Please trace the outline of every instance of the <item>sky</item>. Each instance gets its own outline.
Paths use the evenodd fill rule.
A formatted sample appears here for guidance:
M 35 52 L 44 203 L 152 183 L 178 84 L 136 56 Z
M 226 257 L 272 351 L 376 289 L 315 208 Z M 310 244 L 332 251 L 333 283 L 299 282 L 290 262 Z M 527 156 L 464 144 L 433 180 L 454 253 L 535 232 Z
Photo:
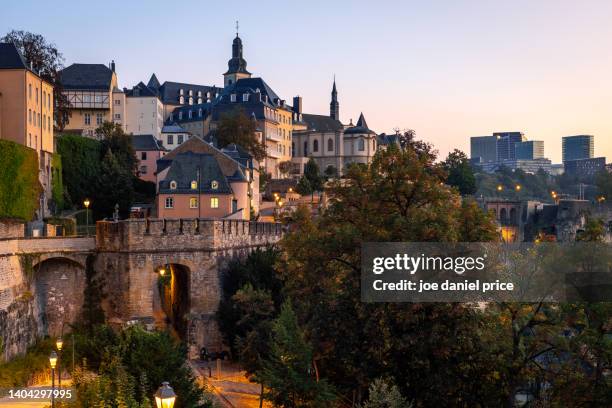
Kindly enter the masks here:
M 58 46 L 68 65 L 72 63 L 107 63 L 115 59 L 120 87 L 131 87 L 155 73 L 161 82 L 165 80 L 221 86 L 238 20 L 249 72 L 261 77 L 290 104 L 294 95 L 302 96 L 305 113 L 328 114 L 332 79 L 336 76 L 342 122 L 356 121 L 362 111 L 370 128 L 380 133 L 401 129 L 415 129 L 417 137 L 433 144 L 442 157 L 457 147 L 469 154 L 469 136 L 489 135 L 496 131 L 523 131 L 529 140 L 545 140 L 545 153 L 555 164 L 561 160 L 561 136 L 580 134 L 595 134 L 595 156 L 612 156 L 612 1 L 541 0 L 367 1 L 226 1 L 55 1 L 51 8 L 47 1 L 13 0 L 2 5 L 0 16 L 0 34 L 15 28 L 39 33 Z

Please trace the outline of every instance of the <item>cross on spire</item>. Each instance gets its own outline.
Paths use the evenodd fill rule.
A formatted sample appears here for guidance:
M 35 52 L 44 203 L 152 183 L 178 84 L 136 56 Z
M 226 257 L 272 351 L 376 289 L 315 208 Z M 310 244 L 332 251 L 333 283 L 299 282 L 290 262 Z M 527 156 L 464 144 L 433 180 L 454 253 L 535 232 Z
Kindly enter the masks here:
M 237 38 L 239 34 L 239 22 L 240 21 L 236 20 L 236 34 Z

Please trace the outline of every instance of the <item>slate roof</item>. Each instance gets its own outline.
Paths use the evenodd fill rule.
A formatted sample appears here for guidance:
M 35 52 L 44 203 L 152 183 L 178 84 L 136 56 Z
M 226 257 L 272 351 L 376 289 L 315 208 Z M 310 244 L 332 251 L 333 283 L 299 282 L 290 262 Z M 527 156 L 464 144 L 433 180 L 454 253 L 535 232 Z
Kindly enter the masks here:
M 328 132 L 334 132 L 342 130 L 343 126 L 341 122 L 330 117 L 325 115 L 303 114 L 302 117 L 303 122 L 305 122 L 307 126 L 307 131 Z
M 64 89 L 95 90 L 108 90 L 110 87 L 113 71 L 104 64 L 85 64 L 75 63 L 64 69 L 60 73 L 62 85 Z
M 366 121 L 363 114 L 362 112 L 356 125 L 352 127 L 345 129 L 344 133 L 347 134 L 376 134 L 375 132 L 369 129 Z
M 158 90 L 161 85 L 155 74 L 156 73 L 153 73 L 147 84 L 148 87 L 155 90 Z
M 161 132 L 164 133 L 189 133 L 179 125 L 177 123 L 173 122 L 171 123 L 163 126 Z
M 150 134 L 144 135 L 132 135 L 132 143 L 134 150 L 139 151 L 168 151 L 161 144 L 154 136 Z
M 202 121 L 206 119 L 212 108 L 212 103 L 204 103 L 202 104 L 186 105 L 175 108 L 172 112 L 172 122 L 170 122 L 170 117 L 166 123 L 179 122 Z M 182 112 L 182 119 L 179 119 L 179 112 Z M 193 112 L 192 113 L 192 117 L 189 119 L 189 111 Z M 199 116 L 199 110 L 202 109 L 202 116 Z
M 377 141 L 379 145 L 385 145 L 398 144 L 399 146 L 399 135 L 394 133 L 395 134 L 387 134 L 383 133 L 377 136 Z
M 176 155 L 164 180 L 160 181 L 159 192 L 167 194 L 193 194 L 197 191 L 203 194 L 232 194 L 232 190 L 226 177 L 221 170 L 216 158 L 212 154 L 208 154 L 189 152 L 186 152 Z M 198 169 L 200 185 L 197 190 L 191 189 L 191 181 L 198 181 Z M 177 189 L 170 189 L 170 184 L 172 180 L 177 183 Z M 212 181 L 218 182 L 218 189 L 212 189 Z
M 250 153 L 240 146 L 233 143 L 221 149 L 221 151 L 238 162 L 244 166 L 248 168 L 253 168 L 253 157 Z
M 173 104 L 180 105 L 180 89 L 183 89 L 183 95 L 187 103 L 189 96 L 189 90 L 193 90 L 193 95 L 194 101 L 197 101 L 198 95 L 198 91 L 201 91 L 203 101 L 207 101 L 206 93 L 210 91 L 210 97 L 211 101 L 214 99 L 216 94 L 220 94 L 224 89 L 215 86 L 211 86 L 165 81 L 158 89 L 160 98 L 164 104 Z
M 240 79 L 235 83 L 226 89 L 222 96 L 224 99 L 227 94 L 227 99 L 229 100 L 229 95 L 233 93 L 241 96 L 236 101 L 242 101 L 241 95 L 247 92 L 254 94 L 259 89 L 262 95 L 262 101 L 265 101 L 265 96 L 267 96 L 270 104 L 276 105 L 281 99 L 263 79 L 259 77 L 255 77 L 253 78 L 244 78 Z
M 0 43 L 0 69 L 27 69 L 27 63 L 25 59 L 21 54 L 17 48 L 13 43 Z
M 127 97 L 153 97 L 157 96 L 157 94 L 156 90 L 150 88 L 142 82 L 139 82 L 138 84 L 131 89 L 125 91 Z

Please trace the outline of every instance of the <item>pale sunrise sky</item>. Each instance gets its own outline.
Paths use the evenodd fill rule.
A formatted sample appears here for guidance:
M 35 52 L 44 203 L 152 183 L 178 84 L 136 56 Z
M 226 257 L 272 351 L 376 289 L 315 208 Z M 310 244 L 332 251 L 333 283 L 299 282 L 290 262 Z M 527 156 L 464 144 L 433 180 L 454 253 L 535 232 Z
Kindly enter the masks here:
M 328 114 L 332 77 L 336 74 L 342 122 L 355 121 L 362 110 L 370 127 L 381 134 L 397 127 L 415 129 L 418 137 L 434 144 L 443 156 L 456 147 L 469 153 L 469 137 L 500 131 L 522 130 L 530 140 L 545 140 L 545 154 L 556 163 L 560 162 L 562 135 L 595 134 L 595 155 L 612 157 L 612 1 L 519 0 L 515 1 L 298 1 L 107 1 L 10 1 L 1 4 L 0 34 L 15 28 L 39 33 L 58 46 L 65 58 L 65 64 L 116 62 L 120 87 L 131 87 L 155 72 L 161 82 L 166 80 L 220 86 L 231 52 L 235 20 L 239 20 L 247 68 L 256 76 L 261 76 L 280 96 L 291 103 L 292 96 L 302 95 L 305 113 Z

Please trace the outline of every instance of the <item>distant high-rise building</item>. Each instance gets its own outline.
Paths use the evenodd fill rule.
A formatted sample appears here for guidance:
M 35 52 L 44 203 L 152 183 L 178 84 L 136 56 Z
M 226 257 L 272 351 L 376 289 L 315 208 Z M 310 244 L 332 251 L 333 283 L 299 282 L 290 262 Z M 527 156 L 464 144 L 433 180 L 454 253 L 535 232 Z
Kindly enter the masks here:
M 518 160 L 532 160 L 537 159 L 544 158 L 544 141 L 523 141 L 521 142 L 515 143 L 515 158 Z
M 470 138 L 470 156 L 472 160 L 480 163 L 497 162 L 497 136 L 477 136 Z
M 582 177 L 586 177 L 593 176 L 600 172 L 604 171 L 606 168 L 606 157 L 598 157 L 596 158 L 590 158 L 582 159 L 568 160 L 564 162 L 564 170 L 565 174 L 567 174 Z
M 522 132 L 497 132 L 492 135 L 497 138 L 497 161 L 507 160 L 511 160 L 515 159 L 515 144 L 527 140 Z
M 562 161 L 564 162 L 574 160 L 594 158 L 594 135 L 577 135 L 575 136 L 567 136 L 562 138 Z

